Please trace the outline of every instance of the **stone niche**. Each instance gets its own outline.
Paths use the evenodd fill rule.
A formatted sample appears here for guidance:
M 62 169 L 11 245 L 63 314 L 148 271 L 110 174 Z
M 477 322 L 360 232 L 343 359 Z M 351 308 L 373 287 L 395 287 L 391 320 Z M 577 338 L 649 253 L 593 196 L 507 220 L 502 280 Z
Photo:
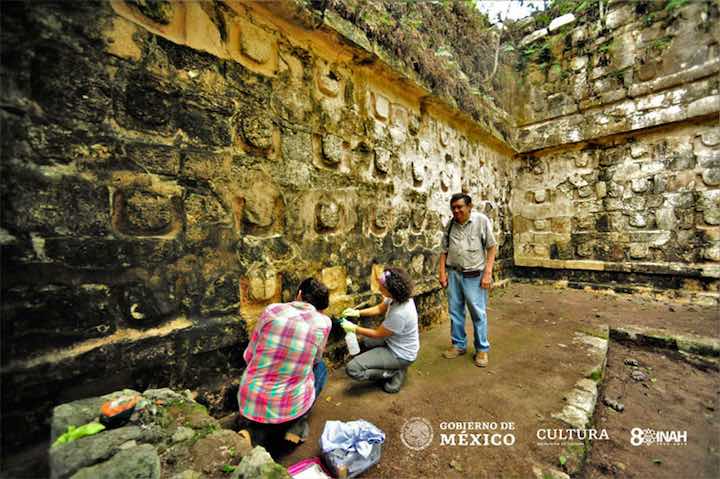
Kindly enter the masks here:
M 248 324 L 248 332 L 253 330 L 257 319 L 267 305 L 280 302 L 282 294 L 282 278 L 281 274 L 264 264 L 255 264 L 240 281 L 240 312 L 243 318 Z
M 391 153 L 389 150 L 382 148 L 375 148 L 374 161 L 373 163 L 375 175 L 382 177 L 386 176 L 390 172 L 391 164 Z
M 348 281 L 346 268 L 343 266 L 334 266 L 322 269 L 320 276 L 320 280 L 327 286 L 330 292 L 330 302 L 332 310 L 341 310 L 335 303 L 347 303 L 349 299 L 347 295 L 347 289 Z
M 332 232 L 337 230 L 342 224 L 344 213 L 343 207 L 336 201 L 330 198 L 324 198 L 316 205 L 315 210 L 316 221 L 315 223 L 317 232 Z
M 134 188 L 116 190 L 113 195 L 113 224 L 117 232 L 130 236 L 161 237 L 172 236 L 182 229 L 181 214 L 181 198 L 177 196 L 170 196 L 150 189 Z
M 333 134 L 327 134 L 321 137 L 321 155 L 324 165 L 332 167 L 336 167 L 340 166 L 343 160 L 344 156 L 345 147 L 343 139 Z
M 393 221 L 393 209 L 388 207 L 378 206 L 371 209 L 370 232 L 378 236 L 384 236 L 391 227 L 392 229 Z
M 285 202 L 278 188 L 267 174 L 251 171 L 240 181 L 238 185 L 234 185 L 228 193 L 232 198 L 231 202 L 237 230 L 243 235 L 258 236 L 266 236 L 283 233 L 285 218 Z
M 313 93 L 323 113 L 330 122 L 334 124 L 339 124 L 342 120 L 347 100 L 353 101 L 351 98 L 347 98 L 345 93 L 347 80 L 346 81 L 347 73 L 336 64 L 332 64 L 322 59 L 318 58 L 316 61 L 314 73 L 315 77 L 315 86 Z
M 263 152 L 268 150 L 273 146 L 275 134 L 275 128 L 271 118 L 263 115 L 255 114 L 243 118 L 240 122 L 240 130 L 245 143 L 251 147 L 262 151 Z
M 297 195 L 290 195 L 287 199 L 288 208 L 286 233 L 292 240 L 305 244 L 320 237 L 324 237 L 331 241 L 335 241 L 338 234 L 346 234 L 354 228 L 358 221 L 358 214 L 359 200 L 354 191 L 349 189 L 347 190 L 321 191 L 307 191 Z

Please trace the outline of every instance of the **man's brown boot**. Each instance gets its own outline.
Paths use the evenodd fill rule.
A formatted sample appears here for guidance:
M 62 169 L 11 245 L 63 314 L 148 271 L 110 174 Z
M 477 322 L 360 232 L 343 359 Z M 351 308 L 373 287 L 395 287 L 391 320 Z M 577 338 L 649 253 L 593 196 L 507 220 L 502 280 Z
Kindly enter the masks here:
M 442 354 L 444 358 L 449 359 L 457 358 L 457 357 L 465 354 L 466 352 L 465 350 L 459 349 L 453 346 L 449 349 L 443 352 Z
M 486 352 L 477 352 L 474 357 L 474 364 L 479 367 L 487 367 L 488 365 L 488 353 Z

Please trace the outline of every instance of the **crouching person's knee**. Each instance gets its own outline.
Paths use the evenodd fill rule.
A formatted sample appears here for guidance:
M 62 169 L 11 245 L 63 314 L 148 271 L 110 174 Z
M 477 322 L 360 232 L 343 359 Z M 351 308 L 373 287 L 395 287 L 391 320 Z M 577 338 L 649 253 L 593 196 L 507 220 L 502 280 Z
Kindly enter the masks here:
M 346 366 L 345 370 L 347 375 L 353 379 L 360 379 L 362 375 L 362 368 L 356 360 L 351 360 Z

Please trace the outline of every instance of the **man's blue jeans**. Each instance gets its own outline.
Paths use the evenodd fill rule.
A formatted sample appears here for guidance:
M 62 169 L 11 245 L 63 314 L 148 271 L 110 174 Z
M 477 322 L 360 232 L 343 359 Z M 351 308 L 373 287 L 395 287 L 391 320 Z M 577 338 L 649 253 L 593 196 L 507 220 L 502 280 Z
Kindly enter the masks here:
M 448 270 L 448 297 L 449 313 L 451 321 L 451 339 L 454 346 L 459 349 L 466 350 L 465 309 L 466 304 L 473 322 L 474 340 L 474 347 L 477 352 L 487 352 L 490 348 L 488 337 L 488 327 L 486 309 L 488 294 L 488 290 L 481 287 L 481 276 L 473 277 L 464 277 L 460 272 L 453 270 Z
M 314 379 L 315 397 L 315 401 L 317 401 L 320 395 L 320 393 L 327 381 L 328 372 L 325 364 L 322 359 L 313 366 Z

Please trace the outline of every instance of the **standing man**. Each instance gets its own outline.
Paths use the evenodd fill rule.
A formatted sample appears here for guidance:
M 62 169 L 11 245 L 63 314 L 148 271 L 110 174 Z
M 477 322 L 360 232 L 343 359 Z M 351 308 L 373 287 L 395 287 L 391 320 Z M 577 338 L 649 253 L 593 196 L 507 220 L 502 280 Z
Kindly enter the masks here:
M 486 367 L 488 363 L 488 353 L 490 346 L 488 339 L 486 306 L 488 298 L 488 291 L 492 282 L 492 272 L 497 249 L 490 219 L 484 214 L 472 211 L 471 196 L 458 192 L 451 197 L 450 204 L 453 217 L 446 226 L 442 244 L 443 249 L 439 262 L 439 280 L 442 287 L 448 289 L 448 304 L 451 323 L 451 333 L 452 347 L 443 353 L 444 358 L 451 359 L 466 354 L 465 308 L 467 305 L 473 324 L 475 353 L 474 364 L 479 367 Z
M 243 356 L 247 365 L 242 377 L 238 392 L 240 425 L 250 430 L 254 443 L 266 446 L 276 444 L 280 436 L 295 443 L 304 441 L 309 431 L 306 416 L 327 380 L 327 372 L 322 356 L 331 328 L 331 320 L 321 312 L 329 306 L 329 291 L 325 285 L 313 278 L 307 278 L 300 283 L 295 300 L 289 303 L 270 304 L 262 313 Z

